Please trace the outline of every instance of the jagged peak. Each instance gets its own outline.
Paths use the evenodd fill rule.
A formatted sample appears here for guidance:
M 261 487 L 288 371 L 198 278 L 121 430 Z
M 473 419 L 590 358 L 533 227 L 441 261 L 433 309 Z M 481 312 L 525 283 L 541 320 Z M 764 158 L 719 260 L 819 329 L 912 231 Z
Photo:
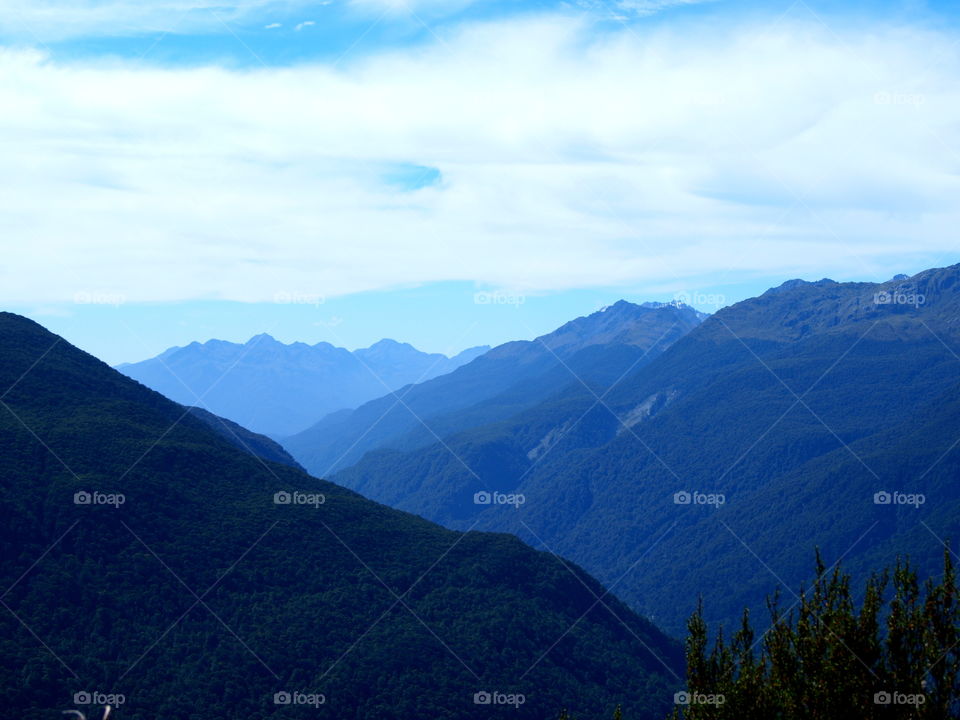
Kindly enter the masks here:
M 676 299 L 671 301 L 665 302 L 650 301 L 642 303 L 639 307 L 650 309 L 686 309 L 696 311 L 691 306 L 680 300 Z

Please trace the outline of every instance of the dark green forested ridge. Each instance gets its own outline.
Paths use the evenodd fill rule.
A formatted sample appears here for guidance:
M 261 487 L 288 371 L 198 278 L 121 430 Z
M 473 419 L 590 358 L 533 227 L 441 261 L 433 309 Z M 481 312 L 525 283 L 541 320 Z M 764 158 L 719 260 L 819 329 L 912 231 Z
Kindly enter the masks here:
M 637 717 L 663 717 L 682 671 L 681 646 L 608 595 L 586 574 L 507 535 L 459 534 L 364 499 L 348 490 L 243 452 L 179 406 L 146 389 L 19 315 L 0 315 L 0 496 L 6 516 L 0 527 L 0 582 L 4 591 L 0 620 L 0 702 L 28 717 L 59 718 L 78 692 L 122 693 L 126 699 L 118 718 L 238 718 L 543 718 L 562 705 L 583 714 L 602 713 L 620 703 Z M 474 704 L 474 694 L 484 691 L 525 694 L 526 702 L 518 709 Z M 274 704 L 274 693 L 295 691 L 326 696 L 321 708 Z M 325 496 L 323 505 L 274 504 L 278 490 Z M 84 504 L 79 492 L 95 493 L 123 504 Z

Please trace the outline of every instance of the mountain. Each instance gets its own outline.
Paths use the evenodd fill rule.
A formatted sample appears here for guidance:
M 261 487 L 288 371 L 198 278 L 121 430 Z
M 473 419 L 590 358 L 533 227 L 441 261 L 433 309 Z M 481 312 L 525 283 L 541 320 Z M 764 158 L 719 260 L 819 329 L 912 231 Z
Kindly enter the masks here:
M 747 604 L 764 618 L 764 597 L 779 585 L 794 588 L 809 580 L 809 554 L 817 544 L 831 563 L 841 557 L 850 570 L 889 566 L 898 553 L 911 555 L 919 568 L 936 571 L 943 541 L 960 535 L 960 323 L 960 265 L 879 284 L 793 281 L 716 313 L 649 363 L 602 389 L 573 385 L 538 404 L 497 422 L 475 425 L 413 450 L 379 449 L 332 478 L 368 496 L 453 527 L 513 532 L 532 543 L 570 557 L 617 591 L 633 608 L 679 634 L 701 593 L 709 621 L 732 627 Z M 476 504 L 475 493 L 495 491 L 523 497 L 523 505 Z M 924 495 L 925 503 L 898 504 L 898 499 Z
M 184 405 L 197 405 L 259 433 L 276 437 L 295 433 L 313 424 L 328 413 L 355 406 L 411 383 L 445 374 L 470 361 L 487 350 L 486 346 L 468 349 L 452 358 L 439 354 L 422 353 L 409 344 L 384 339 L 368 348 L 351 352 L 327 343 L 309 345 L 302 343 L 284 344 L 263 333 L 242 344 L 214 340 L 169 349 L 157 357 L 141 362 L 116 366 L 122 373 Z
M 58 718 L 68 706 L 89 711 L 88 701 L 124 700 L 118 715 L 129 718 L 316 717 L 404 719 L 432 718 L 551 717 L 564 705 L 584 716 L 606 716 L 620 701 L 631 717 L 661 718 L 672 703 L 681 661 L 679 645 L 625 607 L 578 567 L 504 534 L 456 533 L 365 499 L 348 490 L 243 451 L 185 408 L 127 378 L 23 317 L 0 312 L 0 489 L 6 520 L 0 527 L 0 571 L 4 588 L 0 623 L 0 701 L 23 717 Z
M 190 407 L 186 410 L 195 417 L 205 423 L 208 427 L 235 446 L 254 456 L 268 461 L 280 463 L 303 471 L 304 469 L 284 450 L 280 444 L 265 436 L 252 432 L 233 422 L 215 415 L 202 408 Z
M 451 373 L 368 402 L 354 410 L 333 413 L 310 428 L 294 436 L 280 439 L 283 446 L 311 472 L 323 476 L 357 463 L 368 451 L 384 449 L 409 450 L 435 443 L 437 439 L 471 427 L 501 420 L 537 404 L 572 383 L 607 386 L 623 374 L 652 360 L 702 321 L 704 314 L 679 303 L 637 305 L 622 301 L 602 310 L 570 322 L 548 334 L 531 341 L 516 341 L 500 345 Z

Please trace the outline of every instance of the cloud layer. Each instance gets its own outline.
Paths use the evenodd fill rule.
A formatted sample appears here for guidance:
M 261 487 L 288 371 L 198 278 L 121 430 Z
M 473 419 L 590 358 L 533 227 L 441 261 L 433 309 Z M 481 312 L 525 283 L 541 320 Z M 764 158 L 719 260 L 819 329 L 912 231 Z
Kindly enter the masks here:
M 270 300 L 280 291 L 335 295 L 412 283 L 457 279 L 530 291 L 648 283 L 696 287 L 696 278 L 814 273 L 848 277 L 899 268 L 912 257 L 942 258 L 956 253 L 960 112 L 960 64 L 952 38 L 929 32 L 878 27 L 836 32 L 808 18 L 787 18 L 774 26 L 693 26 L 604 33 L 564 15 L 464 26 L 430 45 L 338 65 L 235 71 L 214 67 L 169 69 L 53 62 L 39 52 L 0 51 L 0 228 L 6 260 L 0 268 L 0 299 L 9 302 L 56 302 L 80 292 L 118 292 L 133 300 L 229 299 Z M 387 176 L 405 165 L 427 168 L 439 181 L 405 190 Z

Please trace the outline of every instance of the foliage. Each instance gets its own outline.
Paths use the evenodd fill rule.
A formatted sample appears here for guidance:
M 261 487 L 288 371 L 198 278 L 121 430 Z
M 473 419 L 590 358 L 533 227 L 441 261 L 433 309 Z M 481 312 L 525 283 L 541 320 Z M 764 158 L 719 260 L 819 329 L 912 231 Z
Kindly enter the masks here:
M 784 611 L 776 595 L 769 603 L 771 622 L 769 631 L 758 638 L 745 611 L 740 628 L 728 641 L 720 628 L 711 644 L 701 608 L 691 617 L 686 645 L 688 690 L 685 699 L 689 703 L 674 710 L 674 720 L 834 720 L 841 717 L 862 720 L 887 720 L 914 718 L 937 720 L 960 717 L 960 609 L 955 571 L 949 550 L 945 553 L 942 578 L 921 584 L 908 562 L 898 562 L 892 573 L 892 598 L 883 600 L 891 573 L 872 576 L 857 607 L 851 588 L 851 577 L 838 568 L 828 572 L 818 554 L 816 579 L 809 590 L 800 594 L 797 607 Z

